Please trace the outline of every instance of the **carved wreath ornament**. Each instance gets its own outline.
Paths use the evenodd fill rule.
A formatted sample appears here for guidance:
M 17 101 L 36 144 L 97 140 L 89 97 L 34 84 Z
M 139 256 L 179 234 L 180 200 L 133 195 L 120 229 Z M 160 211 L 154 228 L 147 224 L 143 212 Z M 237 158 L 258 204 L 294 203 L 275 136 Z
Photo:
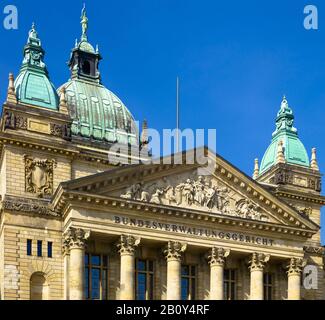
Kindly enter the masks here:
M 231 190 L 228 187 L 213 183 L 203 176 L 193 179 L 187 179 L 183 182 L 177 183 L 170 183 L 166 177 L 162 181 L 149 184 L 138 183 L 131 186 L 119 197 L 126 199 L 156 204 L 170 205 L 188 208 L 199 209 L 204 209 L 212 212 L 221 213 L 227 215 L 256 220 L 268 221 L 268 218 L 262 212 L 261 208 L 250 200 L 239 197 Z
M 35 194 L 39 197 L 49 196 L 53 194 L 53 170 L 56 164 L 56 160 L 41 160 L 35 159 L 25 156 L 25 186 L 26 192 Z

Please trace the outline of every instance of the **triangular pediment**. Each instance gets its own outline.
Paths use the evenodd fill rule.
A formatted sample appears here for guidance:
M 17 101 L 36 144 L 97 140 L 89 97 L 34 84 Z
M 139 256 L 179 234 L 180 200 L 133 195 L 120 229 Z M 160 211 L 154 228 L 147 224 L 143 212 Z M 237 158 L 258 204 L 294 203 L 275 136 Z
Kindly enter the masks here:
M 168 207 L 172 210 L 201 211 L 206 214 L 253 221 L 267 223 L 300 229 L 318 231 L 317 225 L 271 193 L 258 183 L 247 176 L 224 159 L 209 152 L 208 156 L 215 162 L 213 173 L 204 176 L 204 166 L 196 163 L 191 165 L 161 164 L 137 165 L 114 169 L 100 174 L 64 183 L 63 188 L 94 194 L 101 196 L 112 197 L 123 201 L 145 203 L 156 206 Z

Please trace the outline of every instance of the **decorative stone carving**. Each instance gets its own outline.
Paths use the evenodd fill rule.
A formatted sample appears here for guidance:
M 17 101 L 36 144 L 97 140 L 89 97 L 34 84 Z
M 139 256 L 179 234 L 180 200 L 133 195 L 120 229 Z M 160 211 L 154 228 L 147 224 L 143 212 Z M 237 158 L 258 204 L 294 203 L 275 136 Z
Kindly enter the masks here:
M 43 202 L 39 202 L 42 200 L 22 199 L 23 198 L 10 197 L 6 196 L 6 197 L 2 204 L 2 209 L 9 211 L 13 211 L 39 215 L 46 216 L 58 217 L 61 215 L 58 213 L 51 209 L 49 205 Z
M 208 258 L 207 256 L 210 265 L 217 265 L 224 266 L 225 262 L 225 259 L 229 256 L 230 252 L 230 250 L 226 250 L 222 248 L 213 247 L 209 253 Z
M 304 250 L 306 253 L 314 254 L 320 256 L 324 256 L 325 254 L 325 247 L 320 247 L 322 246 L 317 247 L 311 246 L 306 246 L 305 245 Z
M 270 255 L 266 255 L 262 253 L 253 253 L 252 256 L 251 260 L 249 261 L 249 265 L 250 271 L 258 270 L 261 271 L 263 270 L 266 264 L 270 259 Z
M 28 128 L 28 118 L 10 111 L 6 111 L 4 114 L 4 128 L 6 129 L 10 129 L 17 130 L 15 129 L 27 130 Z M 62 124 L 64 125 L 52 123 L 50 125 L 50 134 L 54 136 L 62 138 L 66 140 L 71 140 L 72 135 L 71 128 L 71 124 Z
M 216 181 L 212 181 L 205 177 L 199 176 L 196 178 L 183 178 L 185 182 L 179 181 L 172 183 L 166 178 L 159 182 L 155 182 L 150 184 L 138 183 L 129 187 L 124 194 L 120 195 L 121 198 L 125 199 L 151 203 L 155 204 L 170 205 L 201 210 L 203 209 L 207 211 L 249 219 L 267 221 L 269 220 L 260 207 L 249 200 L 237 195 L 227 187 Z
M 164 249 L 163 252 L 167 260 L 176 260 L 180 261 L 182 256 L 182 253 L 185 252 L 186 248 L 187 248 L 187 244 L 183 244 L 179 242 L 171 241 L 169 241 L 167 245 Z
M 292 206 L 294 208 L 300 213 L 309 217 L 312 213 L 312 208 L 310 207 L 306 207 L 295 205 L 291 203 L 290 202 L 290 206 Z
M 85 249 L 86 243 L 90 236 L 90 231 L 86 231 L 82 229 L 78 228 L 73 228 L 71 227 L 64 233 L 63 238 L 64 236 L 63 243 L 63 248 L 65 251 L 70 249 L 73 248 L 81 249 Z
M 54 124 L 52 123 L 50 127 L 51 135 L 62 138 L 66 140 L 70 140 L 71 138 L 72 133 L 71 132 L 71 125 L 64 125 Z
M 288 275 L 300 275 L 302 272 L 307 263 L 308 262 L 304 259 L 298 258 L 291 258 L 289 263 L 287 267 L 288 271 L 287 270 Z
M 117 246 L 118 250 L 121 255 L 130 254 L 134 254 L 134 252 L 137 246 L 140 244 L 141 240 L 140 238 L 136 238 L 132 236 L 128 235 L 121 235 L 121 237 L 116 246 Z
M 56 160 L 39 160 L 35 159 L 25 156 L 25 186 L 26 192 L 35 194 L 39 197 L 49 196 L 53 194 L 53 171 L 56 164 Z
M 27 118 L 23 116 L 19 115 L 16 115 L 12 112 L 6 111 L 4 115 L 4 123 L 5 129 L 18 129 L 27 130 Z

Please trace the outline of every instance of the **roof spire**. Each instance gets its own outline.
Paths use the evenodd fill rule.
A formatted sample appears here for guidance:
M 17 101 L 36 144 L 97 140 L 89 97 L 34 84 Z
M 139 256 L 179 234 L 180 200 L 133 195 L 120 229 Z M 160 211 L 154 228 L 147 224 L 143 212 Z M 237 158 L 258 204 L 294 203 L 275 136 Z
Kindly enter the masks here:
M 9 76 L 9 82 L 7 96 L 7 102 L 15 103 L 15 104 L 17 103 L 17 99 L 15 91 L 14 81 L 14 77 L 13 73 L 10 73 Z
M 279 163 L 285 163 L 285 158 L 283 145 L 283 141 L 281 140 L 279 140 L 278 145 L 276 161 L 277 165 Z
M 148 137 L 148 123 L 146 119 L 143 122 L 142 126 L 142 130 L 140 142 L 142 148 L 146 148 L 149 142 Z
M 259 161 L 256 157 L 255 161 L 254 170 L 253 179 L 256 180 L 258 178 L 259 174 Z
M 60 91 L 60 95 L 59 110 L 61 113 L 69 115 L 67 114 L 69 114 L 68 109 L 67 102 L 65 94 L 66 94 L 66 87 L 65 89 L 64 85 Z
M 319 168 L 316 155 L 316 148 L 313 148 L 312 151 L 311 163 L 310 164 L 311 169 L 316 170 L 314 171 L 319 171 Z
M 294 115 L 292 110 L 289 106 L 286 96 L 284 95 L 282 100 L 280 109 L 277 115 L 276 122 L 276 130 L 273 134 L 273 137 L 274 136 L 282 132 L 292 133 L 293 134 L 297 135 L 297 129 L 293 127 L 294 119 Z
M 81 41 L 87 41 L 88 39 L 87 35 L 88 25 L 88 19 L 86 13 L 86 7 L 85 2 L 82 10 L 81 17 L 82 32 Z

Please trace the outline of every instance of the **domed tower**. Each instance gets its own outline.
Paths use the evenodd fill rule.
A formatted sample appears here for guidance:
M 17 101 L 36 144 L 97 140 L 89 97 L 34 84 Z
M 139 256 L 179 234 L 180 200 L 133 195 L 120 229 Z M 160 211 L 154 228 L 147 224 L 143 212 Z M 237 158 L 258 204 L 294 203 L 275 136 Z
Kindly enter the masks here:
M 24 48 L 24 57 L 20 72 L 16 80 L 14 85 L 17 99 L 19 103 L 24 104 L 31 105 L 57 111 L 59 108 L 59 98 L 54 87 L 49 78 L 49 75 L 44 60 L 45 51 L 43 49 L 34 24 L 33 24 L 29 34 L 26 46 Z
M 276 130 L 273 134 L 271 144 L 267 149 L 262 160 L 260 167 L 257 159 L 255 160 L 254 179 L 272 191 L 278 196 L 294 207 L 302 214 L 308 217 L 320 226 L 320 209 L 323 204 L 323 200 L 321 196 L 321 176 L 317 162 L 316 155 L 316 148 L 312 149 L 311 161 L 310 161 L 306 150 L 303 144 L 298 137 L 298 132 L 294 126 L 294 114 L 288 103 L 286 97 L 284 97 L 276 119 Z M 320 233 L 313 240 L 320 243 Z
M 71 72 L 71 76 L 70 80 L 58 89 L 58 93 L 65 89 L 68 112 L 73 121 L 71 130 L 73 139 L 79 142 L 89 144 L 110 145 L 114 143 L 133 145 L 138 145 L 138 131 L 133 116 L 127 108 L 119 98 L 102 84 L 99 69 L 99 63 L 102 58 L 97 47 L 96 50 L 88 41 L 87 31 L 88 29 L 88 20 L 85 8 L 83 8 L 81 17 L 82 33 L 80 41 L 77 40 L 68 64 Z

